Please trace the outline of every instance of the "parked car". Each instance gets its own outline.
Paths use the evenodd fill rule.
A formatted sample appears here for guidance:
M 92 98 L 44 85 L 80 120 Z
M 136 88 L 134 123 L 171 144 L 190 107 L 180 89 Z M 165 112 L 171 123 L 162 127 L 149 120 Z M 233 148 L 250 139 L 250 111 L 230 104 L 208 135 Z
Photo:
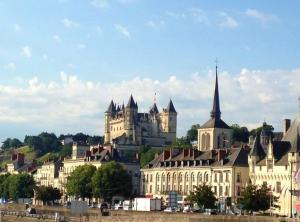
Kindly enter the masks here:
M 124 203 L 120 202 L 114 205 L 114 209 L 117 210 L 123 209 L 123 204 Z
M 205 209 L 205 210 L 204 214 L 207 215 L 216 215 L 217 214 L 217 210 L 215 209 Z
M 176 208 L 174 207 L 168 207 L 163 211 L 166 212 L 176 212 Z
M 186 213 L 192 213 L 193 211 L 193 209 L 188 205 L 187 205 L 183 207 L 183 211 L 181 212 Z

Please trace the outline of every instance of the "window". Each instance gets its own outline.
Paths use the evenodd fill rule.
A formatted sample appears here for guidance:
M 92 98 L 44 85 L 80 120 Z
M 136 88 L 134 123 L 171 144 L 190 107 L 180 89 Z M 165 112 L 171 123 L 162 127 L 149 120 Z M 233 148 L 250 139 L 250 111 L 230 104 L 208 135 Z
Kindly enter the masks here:
M 237 196 L 240 196 L 241 194 L 241 190 L 240 186 L 237 186 Z
M 241 181 L 241 174 L 239 173 L 237 173 L 237 180 L 236 180 L 239 184 Z
M 201 145 L 203 150 L 205 147 L 205 136 L 206 135 L 202 134 Z
M 205 177 L 205 182 L 206 182 L 210 181 L 208 179 L 208 174 L 206 174 Z
M 189 180 L 188 174 L 186 172 L 185 177 L 185 181 L 188 182 Z
M 220 186 L 219 189 L 219 196 L 223 196 L 223 186 Z
M 150 185 L 150 187 L 149 192 L 152 193 L 152 185 Z
M 195 182 L 195 177 L 193 172 L 191 175 L 191 178 L 192 182 Z
M 157 185 L 156 189 L 159 193 L 159 185 Z
M 225 186 L 225 196 L 228 196 L 229 194 L 229 187 L 227 186 Z
M 206 150 L 209 150 L 210 146 L 210 134 L 207 134 L 206 137 Z
M 268 170 L 272 170 L 273 168 L 273 162 L 270 158 L 270 160 L 267 160 L 267 168 Z
M 152 173 L 150 176 L 150 182 L 152 182 Z
M 221 183 L 222 181 L 223 183 L 223 174 L 224 173 L 220 172 L 220 179 L 219 177 Z
M 228 182 L 229 180 L 229 173 L 227 171 L 225 174 L 225 181 Z
M 157 182 L 161 181 L 160 180 L 160 175 L 158 173 L 156 177 Z
M 163 173 L 162 178 L 162 182 L 165 182 L 165 175 Z
M 214 182 L 217 182 L 217 173 L 214 173 Z
M 214 186 L 214 192 L 216 195 L 217 191 L 217 186 Z
M 282 182 L 278 181 L 276 183 L 276 191 L 277 193 L 281 193 L 281 183 Z

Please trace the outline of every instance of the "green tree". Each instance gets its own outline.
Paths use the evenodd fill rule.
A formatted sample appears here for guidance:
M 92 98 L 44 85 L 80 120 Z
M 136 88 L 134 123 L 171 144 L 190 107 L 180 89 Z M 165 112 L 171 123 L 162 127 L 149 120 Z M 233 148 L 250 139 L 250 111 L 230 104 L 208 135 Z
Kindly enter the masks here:
M 104 137 L 102 136 L 89 136 L 87 139 L 87 143 L 90 145 L 94 145 L 103 144 L 104 140 Z
M 101 166 L 96 172 L 92 179 L 93 191 L 93 196 L 99 198 L 103 198 L 104 200 L 111 201 L 112 197 L 116 195 L 120 195 L 125 197 L 129 197 L 131 195 L 132 189 L 132 182 L 131 177 L 121 164 L 114 161 L 113 161 Z
M 4 141 L 3 142 L 1 147 L 4 151 L 5 150 L 13 148 L 17 148 L 23 145 L 21 141 L 16 138 L 10 139 L 12 138 L 8 138 Z
M 80 197 L 84 199 L 85 198 L 91 198 L 92 196 L 92 178 L 96 170 L 96 167 L 91 165 L 81 165 L 83 166 L 78 166 L 70 175 L 68 178 L 66 185 L 67 194 L 76 198 Z
M 87 142 L 87 139 L 90 137 L 87 135 L 82 133 L 78 133 L 73 136 L 73 140 L 76 142 Z
M 233 130 L 232 138 L 234 142 L 235 141 L 247 143 L 249 140 L 250 132 L 249 134 L 248 128 L 243 126 L 244 127 L 241 127 L 237 124 L 233 124 L 231 127 Z
M 16 200 L 19 198 L 28 198 L 33 197 L 33 189 L 35 185 L 34 179 L 33 179 L 32 175 L 30 175 L 26 173 L 22 173 L 20 174 L 14 175 L 10 175 L 7 179 L 6 181 L 8 186 L 9 197 L 15 200 Z
M 242 208 L 248 211 L 260 211 L 260 210 L 264 211 L 270 208 L 270 205 L 274 205 L 272 206 L 277 207 L 276 203 L 277 199 L 274 195 L 273 197 L 272 194 L 266 184 L 265 184 L 260 187 L 251 184 L 244 188 L 241 194 L 242 198 L 239 201 L 240 205 L 241 203 Z M 272 201 L 271 203 L 269 202 Z
M 200 126 L 199 124 L 194 124 L 196 125 L 192 125 L 190 129 L 187 131 L 186 140 L 189 142 L 196 141 L 198 137 L 198 130 Z
M 9 197 L 9 183 L 8 179 L 10 175 L 11 174 L 2 174 L 4 175 L 0 175 L 0 193 L 1 197 L 5 198 L 6 199 L 10 198 Z
M 50 202 L 54 203 L 55 200 L 59 200 L 61 197 L 61 192 L 56 188 L 54 188 L 50 186 L 40 186 L 36 188 L 36 199 L 43 201 L 43 204 Z
M 265 127 L 265 129 L 272 132 L 274 131 L 274 127 L 271 125 L 265 124 L 267 125 L 263 126 L 261 126 L 255 129 L 253 129 L 250 131 L 250 135 L 255 136 L 256 136 L 257 133 L 260 134 L 263 128 L 264 127 Z
M 191 145 L 190 141 L 187 140 L 186 137 L 182 137 L 180 138 L 176 138 L 176 140 L 172 142 L 171 147 L 174 148 L 184 149 L 188 149 L 192 148 L 192 143 Z
M 71 156 L 72 152 L 72 145 L 70 144 L 65 144 L 67 145 L 63 145 L 63 146 L 59 153 L 59 156 L 63 158 L 69 156 Z
M 198 204 L 199 207 L 206 208 L 211 208 L 209 209 L 215 208 L 215 203 L 217 199 L 216 199 L 215 195 L 212 191 L 210 186 L 203 184 L 205 185 L 200 185 L 197 187 L 195 187 L 195 191 L 194 191 L 186 198 L 190 201 Z
M 151 147 L 147 146 L 142 146 L 140 147 L 139 156 L 140 166 L 143 167 L 147 164 L 154 159 L 156 152 L 155 150 L 151 149 Z

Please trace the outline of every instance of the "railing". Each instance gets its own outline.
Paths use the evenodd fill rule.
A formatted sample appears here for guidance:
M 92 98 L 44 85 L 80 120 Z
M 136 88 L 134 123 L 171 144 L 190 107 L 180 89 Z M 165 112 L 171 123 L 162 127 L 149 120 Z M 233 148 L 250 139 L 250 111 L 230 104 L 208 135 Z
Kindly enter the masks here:
M 17 218 L 22 217 L 20 218 L 25 217 L 36 218 L 40 220 L 50 220 L 62 222 L 66 221 L 66 218 L 63 216 L 58 216 L 58 217 L 54 215 L 42 214 L 30 214 L 26 212 L 14 211 L 1 211 L 0 210 L 1 218 L 4 216 L 16 216 Z

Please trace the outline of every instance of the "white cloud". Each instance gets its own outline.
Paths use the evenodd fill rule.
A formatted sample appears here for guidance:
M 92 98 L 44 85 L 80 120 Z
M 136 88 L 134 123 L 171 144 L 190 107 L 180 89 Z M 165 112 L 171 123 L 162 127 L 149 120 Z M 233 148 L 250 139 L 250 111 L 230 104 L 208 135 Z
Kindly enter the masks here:
M 126 27 L 123 26 L 119 24 L 115 24 L 114 26 L 116 30 L 117 31 L 127 38 L 130 39 L 131 39 L 131 34 Z
M 65 18 L 61 21 L 63 25 L 67 28 L 74 28 L 79 26 L 79 23 L 71 20 L 67 18 Z
M 14 123 L 31 125 L 39 129 L 38 132 L 52 130 L 57 133 L 66 132 L 72 133 L 81 131 L 99 135 L 103 134 L 104 121 L 103 114 L 111 99 L 120 104 L 127 101 L 131 92 L 139 105 L 139 111 L 147 111 L 152 104 L 154 93 L 157 92 L 157 103 L 160 110 L 167 106 L 168 100 L 172 98 L 178 114 L 178 129 L 179 135 L 184 135 L 187 129 L 193 124 L 197 123 L 202 124 L 208 119 L 212 104 L 214 84 L 214 71 L 212 70 L 207 73 L 196 73 L 182 80 L 172 75 L 167 80 L 161 81 L 148 78 L 136 78 L 126 81 L 108 83 L 100 82 L 84 81 L 74 75 L 66 74 L 63 70 L 60 74 L 62 80 L 56 81 L 44 82 L 35 77 L 21 85 L 14 85 L 0 84 L 0 124 L 7 124 Z M 300 69 L 292 70 L 253 70 L 243 69 L 240 73 L 233 75 L 226 72 L 220 73 L 219 77 L 220 97 L 222 117 L 229 125 L 236 123 L 250 127 L 254 127 L 260 125 L 264 119 L 275 126 L 276 130 L 281 130 L 281 123 L 283 118 L 294 118 L 299 108 L 297 99 L 299 95 L 300 81 Z
M 90 3 L 92 6 L 99 8 L 108 8 L 109 6 L 109 4 L 107 0 L 91 0 Z
M 31 58 L 32 54 L 32 50 L 31 47 L 27 46 L 25 46 L 21 49 L 21 53 L 20 53 L 23 57 L 30 58 Z
M 60 36 L 59 36 L 56 34 L 55 34 L 51 37 L 57 42 L 61 42 L 61 40 Z
M 16 69 L 16 66 L 14 62 L 9 62 L 11 63 L 8 63 L 5 67 L 10 70 L 13 71 Z
M 146 26 L 150 27 L 154 29 L 158 29 L 164 26 L 165 24 L 164 20 L 155 21 L 151 20 L 149 20 L 146 24 Z
M 237 21 L 226 13 L 224 12 L 223 12 L 219 13 L 219 14 L 221 18 L 221 21 L 219 22 L 219 26 L 223 28 L 235 28 L 240 24 Z
M 262 22 L 273 22 L 271 21 L 275 22 L 280 20 L 279 19 L 277 16 L 273 15 L 268 15 L 255 9 L 247 9 L 245 13 L 246 15 L 246 16 L 260 20 Z
M 17 24 L 14 24 L 14 31 L 17 32 L 21 31 L 21 26 Z
M 201 9 L 197 8 L 191 8 L 190 10 L 189 8 L 189 13 L 191 17 L 192 17 L 195 22 L 207 25 L 211 24 L 210 23 L 209 19 L 205 11 Z
M 78 46 L 78 49 L 85 49 L 86 47 L 86 45 L 82 43 L 78 44 L 77 48 Z
M 186 17 L 185 13 L 181 13 L 169 11 L 167 11 L 166 14 L 168 16 L 175 19 L 185 19 Z

